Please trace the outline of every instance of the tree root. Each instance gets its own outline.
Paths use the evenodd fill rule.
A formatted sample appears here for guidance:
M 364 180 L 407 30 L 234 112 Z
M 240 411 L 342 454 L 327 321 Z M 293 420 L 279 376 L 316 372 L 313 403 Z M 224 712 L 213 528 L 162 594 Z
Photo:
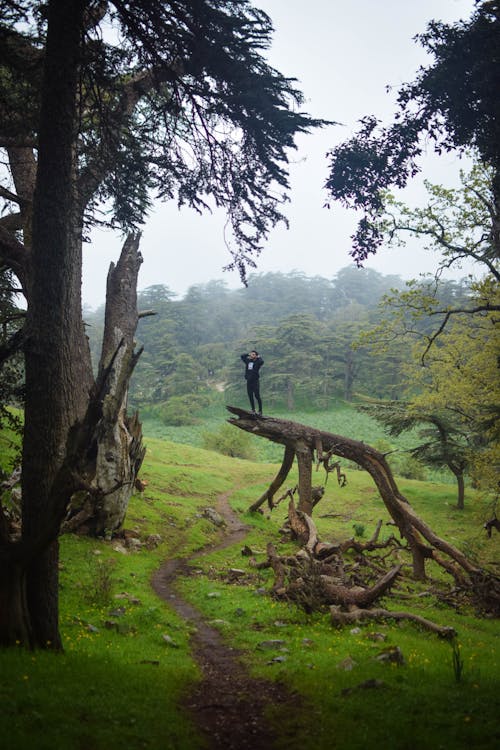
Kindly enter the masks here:
M 393 612 L 382 608 L 370 609 L 355 608 L 348 611 L 342 611 L 341 606 L 335 605 L 330 607 L 331 619 L 333 624 L 337 626 L 351 625 L 364 620 L 408 620 L 414 622 L 425 629 L 437 634 L 441 637 L 450 640 L 456 637 L 457 633 L 452 627 L 439 625 L 423 617 L 406 612 Z

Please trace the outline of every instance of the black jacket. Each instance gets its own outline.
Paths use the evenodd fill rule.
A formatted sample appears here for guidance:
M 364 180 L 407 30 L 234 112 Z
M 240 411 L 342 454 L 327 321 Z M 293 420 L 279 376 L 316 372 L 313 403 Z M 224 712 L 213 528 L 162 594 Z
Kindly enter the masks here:
M 241 357 L 242 360 L 245 364 L 245 380 L 254 380 L 259 379 L 259 372 L 260 368 L 264 363 L 263 357 L 258 356 L 254 361 L 250 358 L 249 354 L 242 354 Z

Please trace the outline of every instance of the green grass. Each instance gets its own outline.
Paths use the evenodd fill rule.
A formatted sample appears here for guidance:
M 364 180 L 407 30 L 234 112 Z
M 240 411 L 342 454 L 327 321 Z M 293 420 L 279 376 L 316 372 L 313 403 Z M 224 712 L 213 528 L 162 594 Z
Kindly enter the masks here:
M 312 424 L 322 430 L 365 442 L 375 447 L 384 446 L 383 451 L 387 451 L 387 445 L 395 452 L 388 460 L 395 462 L 407 456 L 406 451 L 418 443 L 418 438 L 415 431 L 396 437 L 388 438 L 381 425 L 367 414 L 357 411 L 355 404 L 337 400 L 329 410 L 310 410 L 298 408 L 292 412 L 279 408 L 263 413 L 309 425 Z M 196 424 L 179 426 L 165 425 L 159 418 L 145 417 L 143 421 L 144 430 L 150 436 L 182 444 L 203 447 L 205 433 L 216 433 L 231 415 L 226 409 L 227 402 L 245 409 L 249 407 L 244 397 L 235 401 L 223 393 L 213 392 L 210 397 L 210 402 L 206 407 L 195 414 Z M 281 462 L 283 451 L 282 447 L 247 433 L 258 462 Z M 443 470 L 435 470 L 425 469 L 426 478 L 454 485 L 455 481 L 450 473 Z
M 217 621 L 228 642 L 244 651 L 253 674 L 283 681 L 304 697 L 304 711 L 292 738 L 288 737 L 282 748 L 379 747 L 399 749 L 426 746 L 430 748 L 494 747 L 499 740 L 498 657 L 499 634 L 498 621 L 477 618 L 467 608 L 457 612 L 441 604 L 429 584 L 407 581 L 397 588 L 395 598 L 382 603 L 389 608 L 406 610 L 456 629 L 464 666 L 461 682 L 456 681 L 450 644 L 410 623 L 372 623 L 341 630 L 333 628 L 326 613 L 308 615 L 290 605 L 269 599 L 261 590 L 269 591 L 274 576 L 268 570 L 250 572 L 243 587 L 227 581 L 229 567 L 246 567 L 239 548 L 218 552 L 195 562 L 197 575 L 184 580 L 183 593 L 205 611 L 207 618 Z M 316 520 L 322 539 L 334 539 L 352 535 L 353 518 L 364 523 L 370 536 L 377 519 L 386 517 L 381 502 L 360 472 L 354 472 L 346 488 L 334 490 L 338 497 L 331 501 L 340 514 L 334 518 L 323 518 L 320 504 Z M 459 527 L 477 523 L 481 515 L 479 507 L 460 523 L 455 512 L 450 510 L 449 487 L 434 488 L 434 497 L 427 497 L 422 483 L 402 482 L 402 487 L 408 496 L 413 493 L 415 508 L 432 524 L 435 516 L 440 526 L 452 525 L 460 542 Z M 284 512 L 275 511 L 272 518 L 261 518 L 245 542 L 256 552 L 256 560 L 264 559 L 265 541 L 275 539 Z M 399 646 L 406 660 L 403 666 L 387 665 L 374 659 L 383 648 Z M 243 512 L 257 493 L 247 488 L 234 495 L 233 506 Z M 499 540 L 488 540 L 475 550 L 479 558 L 495 554 L 498 560 Z M 283 645 L 267 651 L 258 647 L 260 643 L 276 639 L 284 641 Z M 381 687 L 370 690 L 357 687 L 368 680 L 381 680 Z M 385 642 L 370 640 L 374 632 L 384 634 Z M 341 668 L 346 659 L 354 663 L 351 671 Z M 430 567 L 429 574 L 437 581 L 440 573 Z M 442 506 L 435 508 L 438 491 Z M 287 545 L 278 549 L 285 553 Z
M 278 531 L 287 510 L 281 506 L 269 516 L 247 514 L 248 505 L 260 496 L 278 470 L 276 464 L 231 459 L 196 447 L 147 437 L 148 450 L 142 476 L 148 483 L 145 492 L 131 500 L 126 525 L 142 540 L 156 533 L 162 538 L 158 548 L 125 553 L 121 542 L 65 536 L 61 539 L 61 626 L 65 653 L 29 653 L 20 648 L 0 652 L 0 731 L 9 750 L 142 748 L 192 750 L 201 747 L 200 739 L 180 707 L 183 696 L 200 674 L 189 652 L 190 628 L 151 590 L 151 576 L 166 557 L 186 556 L 219 537 L 219 532 L 201 513 L 223 493 L 230 493 L 231 504 L 251 530 L 245 542 L 254 550 L 257 561 L 264 559 L 267 541 L 275 541 L 280 552 L 294 547 L 280 544 Z M 456 682 L 450 644 L 410 624 L 370 624 L 339 630 L 331 626 L 327 613 L 307 613 L 269 597 L 273 574 L 269 570 L 255 571 L 241 554 L 241 545 L 195 559 L 193 576 L 183 580 L 183 593 L 220 629 L 229 644 L 242 650 L 251 673 L 282 681 L 302 696 L 301 708 L 293 707 L 294 732 L 277 746 L 284 750 L 381 747 L 400 750 L 424 746 L 431 749 L 494 748 L 499 742 L 498 715 L 498 621 L 478 617 L 465 606 L 456 611 L 444 605 L 435 594 L 443 577 L 430 566 L 431 582 L 404 581 L 396 587 L 394 600 L 381 602 L 388 607 L 408 610 L 457 629 L 464 667 L 461 682 Z M 488 539 L 482 529 L 488 507 L 471 493 L 464 513 L 456 511 L 453 486 L 401 480 L 401 490 L 431 527 L 482 562 L 499 560 L 499 534 Z M 322 540 L 343 539 L 354 534 L 354 525 L 362 525 L 369 538 L 379 518 L 390 520 L 374 486 L 366 473 L 347 469 L 348 485 L 341 489 L 330 475 L 325 496 L 314 513 Z M 373 657 L 386 646 L 399 646 L 406 660 L 404 666 L 383 665 Z M 244 585 L 227 582 L 230 567 L 246 569 Z M 283 648 L 264 650 L 258 644 L 271 639 L 284 640 Z M 380 680 L 383 686 L 370 689 L 356 687 L 367 680 Z M 387 636 L 383 643 L 369 639 L 374 630 Z M 283 707 L 268 707 L 271 717 L 279 711 L 283 723 Z M 294 485 L 296 474 L 292 472 L 284 488 Z M 341 668 L 346 659 L 353 660 L 351 671 Z M 332 431 L 345 432 L 341 425 L 331 425 Z M 383 526 L 385 536 L 394 529 Z

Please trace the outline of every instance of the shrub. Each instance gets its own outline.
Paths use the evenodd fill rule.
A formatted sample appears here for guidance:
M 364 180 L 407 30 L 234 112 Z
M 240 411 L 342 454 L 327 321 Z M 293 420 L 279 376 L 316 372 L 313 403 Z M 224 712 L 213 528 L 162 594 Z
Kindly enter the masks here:
M 394 469 L 397 473 L 406 478 L 415 480 L 426 481 L 427 477 L 427 473 L 423 464 L 411 455 L 404 455 L 398 457 L 394 464 Z
M 173 396 L 166 402 L 159 407 L 158 411 L 160 418 L 164 424 L 178 426 L 183 425 L 196 424 L 199 420 L 194 413 L 205 405 L 205 401 L 202 397 L 191 395 Z
M 256 449 L 252 442 L 252 437 L 248 434 L 239 430 L 235 429 L 229 424 L 223 424 L 217 431 L 211 433 L 207 432 L 203 434 L 203 447 L 209 450 L 212 450 L 228 456 L 242 458 L 249 460 L 256 460 Z

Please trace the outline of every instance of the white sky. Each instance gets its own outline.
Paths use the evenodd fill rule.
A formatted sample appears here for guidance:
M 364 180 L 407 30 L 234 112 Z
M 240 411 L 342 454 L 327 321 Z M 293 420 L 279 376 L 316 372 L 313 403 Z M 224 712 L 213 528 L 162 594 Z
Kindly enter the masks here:
M 387 123 L 392 120 L 394 96 L 385 91 L 389 84 L 397 90 L 402 83 L 412 80 L 419 66 L 427 61 L 424 52 L 412 37 L 424 30 L 429 19 L 438 19 L 448 22 L 470 17 L 474 4 L 473 0 L 358 0 L 254 0 L 254 4 L 267 12 L 275 28 L 274 43 L 268 55 L 270 63 L 284 75 L 297 78 L 306 99 L 303 109 L 313 116 L 343 123 L 299 138 L 298 151 L 291 153 L 291 202 L 284 208 L 291 228 L 278 227 L 271 234 L 267 244 L 258 260 L 257 272 L 298 270 L 309 276 L 318 275 L 330 278 L 352 261 L 349 255 L 350 239 L 359 216 L 334 205 L 330 210 L 323 208 L 326 197 L 322 187 L 327 176 L 326 152 L 357 130 L 357 121 L 365 115 L 374 114 Z M 142 230 L 141 251 L 144 259 L 139 278 L 139 290 L 154 284 L 164 284 L 181 296 L 192 285 L 223 278 L 232 289 L 240 285 L 238 274 L 221 271 L 231 259 L 224 243 L 224 215 L 218 214 L 200 216 L 190 209 L 177 210 L 175 202 L 157 205 Z M 118 258 L 123 239 L 116 233 L 100 230 L 93 233 L 92 242 L 84 247 L 83 303 L 95 308 L 104 302 L 108 264 Z M 414 247 L 410 250 L 382 250 L 365 265 L 385 274 L 398 274 L 407 279 L 436 268 L 436 255 Z M 431 156 L 426 160 L 425 177 L 444 184 L 454 183 L 460 164 L 453 155 Z M 423 201 L 424 192 L 417 182 L 408 190 L 406 199 L 410 204 Z

